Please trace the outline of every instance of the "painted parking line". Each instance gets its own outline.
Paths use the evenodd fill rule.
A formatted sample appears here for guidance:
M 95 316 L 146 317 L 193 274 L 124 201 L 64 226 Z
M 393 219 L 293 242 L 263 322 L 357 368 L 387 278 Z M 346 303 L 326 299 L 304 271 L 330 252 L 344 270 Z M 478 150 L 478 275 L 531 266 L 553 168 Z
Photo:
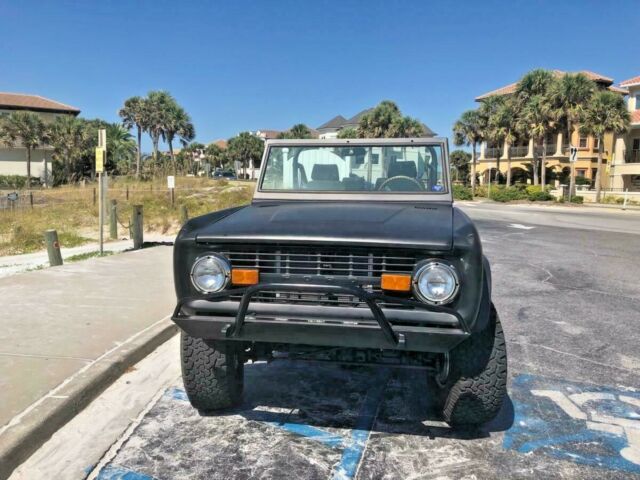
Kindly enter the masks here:
M 508 225 L 508 226 L 515 229 L 528 230 L 530 230 L 535 228 L 537 227 L 525 225 L 517 223 L 512 223 Z
M 158 480 L 148 475 L 133 471 L 126 468 L 115 465 L 109 465 L 103 468 L 97 477 L 97 480 Z
M 513 381 L 511 390 L 515 411 L 514 425 L 506 432 L 503 443 L 504 448 L 511 449 L 526 454 L 533 453 L 570 461 L 589 466 L 631 473 L 640 473 L 640 391 L 630 388 L 612 388 L 551 379 L 529 375 L 519 375 Z

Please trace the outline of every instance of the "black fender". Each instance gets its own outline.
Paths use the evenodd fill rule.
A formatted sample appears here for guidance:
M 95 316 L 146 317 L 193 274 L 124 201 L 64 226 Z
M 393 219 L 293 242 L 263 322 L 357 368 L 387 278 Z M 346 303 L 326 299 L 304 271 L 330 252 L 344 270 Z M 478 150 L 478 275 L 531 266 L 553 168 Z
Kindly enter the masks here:
M 492 286 L 492 277 L 490 263 L 486 256 L 483 255 L 483 279 L 482 294 L 477 316 L 472 328 L 472 333 L 478 332 L 484 330 L 488 324 L 491 312 L 491 306 L 492 302 L 491 298 Z

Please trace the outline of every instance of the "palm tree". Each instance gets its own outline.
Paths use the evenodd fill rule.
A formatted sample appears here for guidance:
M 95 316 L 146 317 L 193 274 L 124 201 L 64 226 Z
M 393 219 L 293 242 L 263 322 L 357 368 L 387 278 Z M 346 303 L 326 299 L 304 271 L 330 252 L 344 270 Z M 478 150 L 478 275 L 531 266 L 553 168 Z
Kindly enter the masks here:
M 476 152 L 477 144 L 482 141 L 481 120 L 477 110 L 468 110 L 461 115 L 460 119 L 455 122 L 453 126 L 454 140 L 455 145 L 459 146 L 466 145 L 472 147 L 471 174 L 471 186 L 472 196 L 476 195 L 475 194 L 476 168 L 477 162 L 477 157 Z
M 394 138 L 405 138 L 422 137 L 425 133 L 425 126 L 418 120 L 408 116 L 396 117 L 392 122 L 388 131 L 388 136 Z
M 401 113 L 397 105 L 393 101 L 384 100 L 372 110 L 362 116 L 357 127 L 358 137 L 363 138 L 387 138 L 393 122 L 399 117 L 401 117 Z
M 106 126 L 107 146 L 107 154 L 113 165 L 120 173 L 130 173 L 132 161 L 137 150 L 135 141 L 127 129 L 123 125 L 116 123 L 111 123 Z
M 223 149 L 218 145 L 213 142 L 205 147 L 204 152 L 205 155 L 213 165 L 220 168 L 224 168 L 225 158 L 225 153 Z
M 565 121 L 567 129 L 567 141 L 571 146 L 574 127 L 581 122 L 585 108 L 594 93 L 596 85 L 582 73 L 577 74 L 567 74 L 554 83 L 551 94 L 553 100 Z M 571 199 L 575 194 L 575 163 L 571 162 L 570 186 L 569 190 Z
M 236 161 L 241 163 L 243 167 L 243 172 L 246 176 L 247 165 L 251 165 L 251 176 L 253 180 L 255 163 L 260 161 L 264 148 L 264 142 L 259 138 L 249 132 L 243 132 L 228 141 L 227 153 L 232 161 Z
M 581 133 L 591 135 L 598 140 L 598 148 L 597 169 L 595 182 L 596 186 L 596 202 L 600 202 L 602 170 L 602 160 L 604 148 L 604 134 L 609 133 L 619 135 L 625 132 L 629 129 L 630 121 L 630 115 L 627 109 L 624 101 L 621 95 L 605 90 L 594 93 L 585 110 L 580 129 Z
M 356 128 L 352 127 L 346 127 L 338 131 L 337 138 L 342 139 L 349 139 L 358 138 L 358 133 Z
M 550 71 L 542 69 L 536 69 L 527 73 L 518 83 L 515 94 L 518 111 L 519 110 L 524 113 L 529 103 L 533 102 L 528 109 L 529 121 L 521 121 L 519 126 L 521 131 L 526 132 L 528 138 L 536 140 L 537 139 L 544 143 L 543 150 L 542 182 L 546 181 L 545 169 L 546 161 L 546 136 L 547 128 L 545 127 L 545 135 L 541 138 L 539 129 L 541 125 L 545 123 L 544 119 L 553 119 L 557 118 L 557 112 L 552 108 L 551 93 L 557 77 Z M 534 157 L 533 161 L 534 185 L 538 185 L 538 161 L 536 149 L 534 144 Z M 543 123 L 538 123 L 538 129 L 536 133 L 532 132 L 531 122 L 535 118 Z
M 166 117 L 162 129 L 162 135 L 169 147 L 169 151 L 173 167 L 173 173 L 177 176 L 177 165 L 173 148 L 173 141 L 177 135 L 184 147 L 195 138 L 195 130 L 190 118 L 184 109 L 175 103 L 169 104 L 164 116 Z
M 119 114 L 123 121 L 124 126 L 129 129 L 133 128 L 137 128 L 137 146 L 136 169 L 136 178 L 139 178 L 141 165 L 141 139 L 143 130 L 146 128 L 145 123 L 146 117 L 145 110 L 147 106 L 146 103 L 146 99 L 138 96 L 135 96 L 128 99 L 124 102 L 124 106 L 120 109 Z
M 39 115 L 32 112 L 24 111 L 17 111 L 10 114 L 5 120 L 3 126 L 5 141 L 8 145 L 13 146 L 17 141 L 26 149 L 27 171 L 27 186 L 31 187 L 31 159 L 32 151 L 44 142 L 46 138 L 46 127 Z
M 57 117 L 53 123 L 49 126 L 49 143 L 53 147 L 55 158 L 62 163 L 63 169 L 63 177 L 68 182 L 73 181 L 73 175 L 76 170 L 75 166 L 78 160 L 83 154 L 88 132 L 84 121 L 73 116 L 65 115 Z
M 507 187 L 511 185 L 511 147 L 517 139 L 518 120 L 519 118 L 518 105 L 514 97 L 509 97 L 499 106 L 493 119 L 494 127 L 498 132 L 498 136 L 507 144 L 507 172 L 506 181 Z
M 501 146 L 504 142 L 506 133 L 499 123 L 499 113 L 502 108 L 506 98 L 502 96 L 491 96 L 483 101 L 479 109 L 481 132 L 483 139 L 496 145 L 496 167 L 495 180 L 497 185 L 500 165 L 500 159 L 502 152 Z M 491 183 L 491 170 L 490 168 L 489 183 Z
M 555 120 L 557 116 L 547 96 L 540 94 L 536 94 L 528 99 L 522 109 L 520 120 L 520 129 L 528 132 L 529 136 L 534 139 L 534 161 L 533 165 L 534 179 L 534 185 L 538 185 L 538 168 L 537 153 L 535 147 L 539 143 L 542 147 L 541 182 L 543 189 L 546 184 L 546 166 L 547 134 L 555 130 Z
M 277 138 L 282 139 L 307 139 L 312 138 L 311 131 L 305 124 L 300 123 L 293 126 L 287 131 L 280 132 L 277 136 Z
M 163 136 L 166 125 L 168 122 L 168 112 L 176 103 L 173 97 L 167 91 L 150 91 L 146 100 L 146 106 L 144 113 L 145 118 L 144 123 L 152 141 L 154 164 L 158 161 L 159 144 L 160 140 Z

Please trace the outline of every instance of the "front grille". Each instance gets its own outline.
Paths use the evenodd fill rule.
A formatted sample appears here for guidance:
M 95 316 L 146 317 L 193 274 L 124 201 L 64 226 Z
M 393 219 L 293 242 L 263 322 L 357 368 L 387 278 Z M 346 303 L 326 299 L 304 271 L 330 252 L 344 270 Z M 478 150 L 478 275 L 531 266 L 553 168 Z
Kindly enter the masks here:
M 416 260 L 415 255 L 402 254 L 389 252 L 355 251 L 321 248 L 321 249 L 285 247 L 271 249 L 257 248 L 258 249 L 229 250 L 222 252 L 230 261 L 234 268 L 256 268 L 265 274 L 296 275 L 310 275 L 378 278 L 384 273 L 412 273 Z
M 355 280 L 358 285 L 370 292 L 380 293 L 380 276 L 384 273 L 394 273 L 411 274 L 417 261 L 415 253 L 403 251 L 328 248 L 324 247 L 263 246 L 245 247 L 236 249 L 225 249 L 221 251 L 230 261 L 233 268 L 258 268 L 261 275 L 270 274 L 288 276 L 299 275 L 338 278 Z M 320 292 L 280 291 L 276 292 L 260 292 L 251 298 L 253 302 L 368 308 L 365 302 L 351 295 Z M 398 303 L 388 302 L 378 302 L 379 306 L 386 308 L 396 308 L 413 309 Z M 240 301 L 240 296 L 232 296 L 233 300 Z

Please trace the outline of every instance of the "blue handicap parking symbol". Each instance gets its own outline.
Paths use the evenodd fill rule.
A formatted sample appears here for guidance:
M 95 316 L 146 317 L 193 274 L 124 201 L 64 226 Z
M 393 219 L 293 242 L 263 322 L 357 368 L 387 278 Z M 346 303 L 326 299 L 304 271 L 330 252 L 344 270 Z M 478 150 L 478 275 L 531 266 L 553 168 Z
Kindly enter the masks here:
M 613 388 L 551 379 L 529 375 L 518 375 L 513 382 L 511 392 L 515 414 L 513 427 L 504 435 L 503 447 L 523 453 L 532 452 L 591 466 L 626 472 L 640 473 L 640 392 L 636 389 Z
M 248 419 L 262 422 L 271 426 L 305 438 L 311 441 L 317 442 L 325 447 L 337 450 L 341 455 L 340 461 L 334 468 L 331 478 L 335 480 L 349 480 L 354 478 L 366 447 L 384 391 L 388 382 L 390 372 L 386 370 L 381 370 L 377 381 L 369 388 L 360 408 L 353 429 L 347 431 L 343 434 L 336 433 L 320 428 L 302 423 L 288 421 L 288 416 L 268 411 L 258 410 L 244 410 L 239 414 Z M 184 390 L 175 387 L 168 390 L 166 394 L 176 401 L 189 401 Z

